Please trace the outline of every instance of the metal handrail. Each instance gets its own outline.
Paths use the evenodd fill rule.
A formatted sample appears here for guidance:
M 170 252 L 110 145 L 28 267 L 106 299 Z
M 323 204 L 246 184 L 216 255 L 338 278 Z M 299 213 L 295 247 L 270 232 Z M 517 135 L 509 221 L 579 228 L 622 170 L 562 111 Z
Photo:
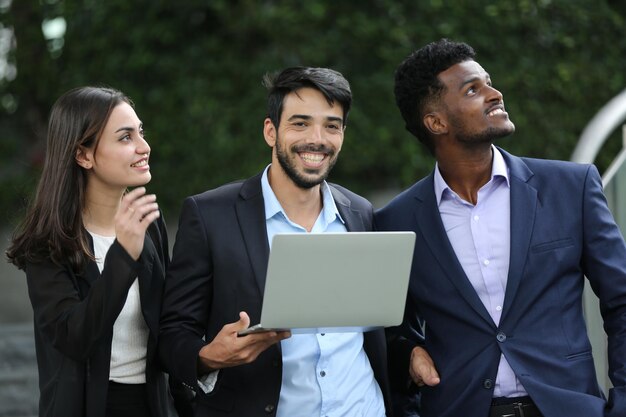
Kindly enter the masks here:
M 626 88 L 606 104 L 598 112 L 587 125 L 581 134 L 577 145 L 570 159 L 576 162 L 589 163 L 593 163 L 602 146 L 612 132 L 620 126 L 626 119 Z

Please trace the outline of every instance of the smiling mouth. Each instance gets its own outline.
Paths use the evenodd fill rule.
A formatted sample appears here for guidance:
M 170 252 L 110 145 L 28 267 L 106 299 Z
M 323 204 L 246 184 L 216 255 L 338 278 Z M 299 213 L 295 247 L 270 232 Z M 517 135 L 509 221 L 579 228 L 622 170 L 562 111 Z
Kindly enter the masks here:
M 302 153 L 299 153 L 300 158 L 306 163 L 309 164 L 319 165 L 325 159 L 326 155 L 321 153 L 300 152 Z
M 131 167 L 142 167 L 147 165 L 148 164 L 148 160 L 147 159 L 143 159 L 143 160 L 137 162 L 133 164 L 131 164 Z
M 501 108 L 497 108 L 487 113 L 487 116 L 492 117 L 500 114 L 504 114 L 506 112 Z

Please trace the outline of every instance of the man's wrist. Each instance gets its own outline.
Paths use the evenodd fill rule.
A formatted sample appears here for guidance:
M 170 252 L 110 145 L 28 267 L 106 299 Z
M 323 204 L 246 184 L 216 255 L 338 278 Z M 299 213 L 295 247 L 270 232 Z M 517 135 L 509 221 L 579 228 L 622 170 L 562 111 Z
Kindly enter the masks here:
M 218 370 L 219 370 L 214 361 L 209 359 L 211 354 L 210 351 L 210 343 L 203 346 L 199 351 L 198 356 L 197 367 L 198 377 L 209 374 Z

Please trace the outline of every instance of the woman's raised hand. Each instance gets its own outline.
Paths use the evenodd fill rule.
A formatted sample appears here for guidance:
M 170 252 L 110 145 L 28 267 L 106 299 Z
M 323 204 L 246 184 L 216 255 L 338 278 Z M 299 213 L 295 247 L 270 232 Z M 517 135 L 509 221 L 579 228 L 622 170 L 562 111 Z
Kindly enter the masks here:
M 143 248 L 145 232 L 150 224 L 160 216 L 155 194 L 146 194 L 146 187 L 138 187 L 123 196 L 119 209 L 115 217 L 115 227 L 117 240 L 133 259 L 137 260 L 142 252 Z

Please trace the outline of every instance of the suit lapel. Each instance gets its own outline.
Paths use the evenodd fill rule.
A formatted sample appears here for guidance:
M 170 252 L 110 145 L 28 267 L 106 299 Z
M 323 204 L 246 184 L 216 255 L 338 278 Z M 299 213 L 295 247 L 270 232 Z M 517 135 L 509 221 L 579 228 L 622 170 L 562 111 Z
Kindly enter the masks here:
M 153 282 L 153 270 L 162 271 L 162 270 L 156 250 L 156 247 L 147 234 L 144 238 L 144 244 L 141 257 L 141 261 L 143 266 L 138 275 L 140 287 L 145 293 L 148 293 L 151 289 Z M 144 302 L 142 294 L 142 303 Z M 161 273 L 164 277 L 164 272 Z
M 418 225 L 417 232 L 422 234 L 423 239 L 438 262 L 448 278 L 466 301 L 484 320 L 494 326 L 494 323 L 471 284 L 458 260 L 447 236 L 439 211 L 433 185 L 434 172 L 424 181 L 420 182 L 415 194 L 417 201 L 415 212 L 415 219 Z
M 88 288 L 91 284 L 94 281 L 100 277 L 100 272 L 97 265 L 95 261 L 91 260 L 86 263 L 85 271 L 78 274 L 77 277 L 83 280 L 88 284 Z M 94 247 L 93 238 L 90 233 L 87 232 L 87 230 L 83 229 L 83 232 L 87 238 L 90 248 L 92 255 L 94 252 Z
M 351 232 L 358 232 L 365 231 L 365 226 L 360 212 L 352 209 L 350 200 L 342 193 L 330 184 L 330 190 L 338 210 L 346 225 L 346 229 Z
M 235 208 L 240 228 L 254 274 L 257 283 L 261 294 L 263 294 L 265 283 L 269 254 L 269 246 L 267 234 L 264 203 L 261 185 L 261 174 L 260 174 L 245 181 L 241 188 L 239 200 L 236 203 Z
M 244 181 L 240 193 L 240 198 L 237 202 L 235 207 L 241 231 L 259 289 L 263 294 L 269 256 L 269 246 L 267 234 L 264 203 L 261 186 L 261 174 Z M 331 185 L 330 189 L 340 214 L 346 223 L 347 231 L 365 231 L 364 221 L 360 212 L 351 208 L 351 201 L 342 193 Z
M 538 200 L 537 190 L 527 183 L 532 176 L 532 172 L 522 160 L 509 154 L 501 149 L 499 149 L 506 161 L 510 174 L 511 185 L 510 196 L 510 253 L 509 268 L 503 313 L 501 321 L 507 316 L 517 292 L 522 276 L 528 251 L 535 218 Z

